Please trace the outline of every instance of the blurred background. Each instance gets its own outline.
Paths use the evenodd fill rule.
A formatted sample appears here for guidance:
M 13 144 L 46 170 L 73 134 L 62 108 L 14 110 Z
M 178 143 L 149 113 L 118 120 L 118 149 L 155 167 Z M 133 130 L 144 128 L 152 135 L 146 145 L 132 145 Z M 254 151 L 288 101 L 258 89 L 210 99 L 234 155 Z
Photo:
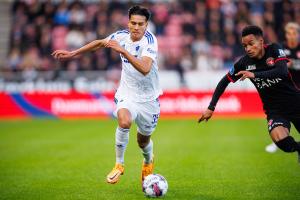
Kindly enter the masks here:
M 128 8 L 135 4 L 140 4 L 150 9 L 152 13 L 148 28 L 157 36 L 159 47 L 159 64 L 161 85 L 166 94 L 176 91 L 181 95 L 189 91 L 195 101 L 192 107 L 197 106 L 201 110 L 207 106 L 209 99 L 203 96 L 203 92 L 210 94 L 220 79 L 244 52 L 239 39 L 243 27 L 248 24 L 256 24 L 263 28 L 265 39 L 267 43 L 284 41 L 284 27 L 286 23 L 292 21 L 300 23 L 300 1 L 278 0 L 267 1 L 259 0 L 238 1 L 230 0 L 214 0 L 204 1 L 180 0 L 120 1 L 108 0 L 104 1 L 92 0 L 79 1 L 73 0 L 19 0 L 15 1 L 1 1 L 0 12 L 1 27 L 0 50 L 0 87 L 2 106 L 4 105 L 3 94 L 21 93 L 21 94 L 50 91 L 59 94 L 70 91 L 92 93 L 114 92 L 118 85 L 121 69 L 121 65 L 119 55 L 109 49 L 103 49 L 92 53 L 88 53 L 77 59 L 64 62 L 58 62 L 51 57 L 51 52 L 57 49 L 74 50 L 95 39 L 101 39 L 120 29 L 126 29 L 128 20 Z M 230 85 L 229 91 L 237 91 L 250 92 L 255 89 L 249 81 Z M 227 100 L 232 103 L 224 108 L 233 107 L 234 99 L 240 102 L 233 110 L 239 110 L 243 103 L 239 96 Z M 169 98 L 170 102 L 177 105 L 178 99 Z M 260 104 L 260 100 L 252 100 L 254 105 Z M 56 104 L 51 101 L 48 108 L 43 108 L 49 111 L 51 104 Z M 163 103 L 162 109 L 171 105 Z M 260 107 L 254 112 L 259 114 Z M 110 101 L 112 97 L 107 97 Z

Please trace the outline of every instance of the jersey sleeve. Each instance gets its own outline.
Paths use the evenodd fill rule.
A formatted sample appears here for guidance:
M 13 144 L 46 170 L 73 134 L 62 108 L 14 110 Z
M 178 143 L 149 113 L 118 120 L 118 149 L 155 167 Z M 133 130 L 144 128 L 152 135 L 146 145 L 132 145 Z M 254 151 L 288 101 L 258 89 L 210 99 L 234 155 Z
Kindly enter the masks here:
M 242 77 L 240 76 L 236 76 L 235 74 L 239 72 L 240 70 L 241 72 L 241 60 L 239 60 L 239 61 L 235 63 L 229 71 L 226 76 L 229 81 L 234 83 L 235 82 Z
M 274 59 L 274 63 L 276 63 L 276 62 L 284 60 L 284 61 L 288 62 L 289 60 L 286 56 L 286 55 L 283 48 L 278 44 L 274 43 L 273 42 L 271 49 L 272 47 L 272 56 Z
M 116 33 L 113 33 L 111 34 L 104 39 L 107 41 L 108 41 L 112 39 L 115 39 L 116 35 Z
M 145 57 L 150 57 L 153 61 L 157 59 L 158 47 L 156 40 L 155 42 L 149 44 L 149 43 L 145 45 L 141 53 L 141 57 L 147 56 Z
M 274 43 L 270 46 L 271 50 L 271 57 L 266 60 L 267 64 L 272 66 L 273 67 L 266 71 L 260 71 L 254 72 L 255 77 L 260 78 L 283 78 L 288 77 L 288 70 L 287 65 L 288 59 L 285 54 L 284 51 L 280 45 Z M 267 60 L 270 59 L 269 61 Z
M 224 92 L 230 82 L 228 79 L 229 78 L 225 75 L 219 82 L 213 94 L 213 96 L 209 105 L 208 108 L 209 109 L 213 111 L 214 111 L 218 101 L 221 96 Z
M 122 31 L 118 31 L 114 33 L 113 33 L 104 39 L 108 41 L 109 40 L 117 40 L 115 41 L 120 42 L 121 38 L 127 35 L 128 33 L 129 35 L 129 31 L 127 30 L 120 30 Z

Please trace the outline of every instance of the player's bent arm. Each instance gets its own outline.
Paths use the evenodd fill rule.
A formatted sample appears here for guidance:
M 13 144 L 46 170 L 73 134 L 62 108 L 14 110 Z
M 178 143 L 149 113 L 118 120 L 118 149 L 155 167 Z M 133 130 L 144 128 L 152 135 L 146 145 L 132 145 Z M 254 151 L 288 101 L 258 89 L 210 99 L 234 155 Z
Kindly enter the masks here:
M 72 55 L 73 53 L 75 57 L 76 56 L 90 51 L 94 51 L 100 48 L 102 48 L 106 46 L 104 45 L 108 42 L 104 39 L 100 40 L 95 40 L 91 42 L 76 50 L 72 51 Z
M 132 55 L 127 51 L 125 50 L 122 54 L 133 66 L 134 68 L 140 72 L 145 76 L 150 72 L 152 66 L 152 62 L 153 62 L 152 58 L 145 56 L 144 56 L 140 59 L 139 59 Z
M 214 92 L 210 103 L 208 107 L 209 110 L 214 111 L 215 109 L 215 107 L 219 99 L 224 92 L 230 82 L 226 74 L 219 82 Z
M 255 79 L 256 78 L 284 78 L 288 77 L 288 70 L 287 66 L 286 61 L 282 60 L 281 61 L 277 61 L 274 68 L 270 70 L 258 72 L 254 72 Z

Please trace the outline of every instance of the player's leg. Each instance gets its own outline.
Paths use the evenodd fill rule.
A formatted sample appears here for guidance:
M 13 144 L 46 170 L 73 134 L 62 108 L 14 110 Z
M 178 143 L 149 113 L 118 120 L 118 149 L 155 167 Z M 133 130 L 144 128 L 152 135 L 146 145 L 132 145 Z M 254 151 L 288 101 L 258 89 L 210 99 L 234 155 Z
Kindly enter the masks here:
M 153 142 L 150 135 L 148 136 L 142 134 L 138 132 L 137 135 L 137 141 L 140 148 L 141 148 L 144 159 L 144 163 L 148 164 L 152 162 L 153 158 Z
M 139 132 L 137 134 L 137 141 L 140 148 L 141 148 L 144 159 L 143 158 L 141 177 L 141 181 L 143 181 L 145 177 L 153 173 L 154 169 L 154 163 L 153 146 L 153 142 L 150 137 L 151 137 L 150 135 L 148 136 L 144 135 Z
M 124 155 L 129 139 L 129 131 L 132 123 L 131 114 L 129 110 L 125 108 L 123 108 L 119 110 L 117 114 L 118 116 L 118 126 L 116 130 L 115 138 L 116 158 L 116 162 L 119 163 L 124 164 Z
M 277 146 L 279 148 L 283 151 L 289 153 L 294 152 L 298 152 L 299 155 L 300 149 L 300 144 L 295 141 L 293 137 L 289 135 L 289 129 L 283 126 L 277 126 L 271 130 L 270 135 L 272 139 Z
M 138 144 L 141 149 L 144 158 L 143 160 L 141 176 L 141 180 L 143 181 L 146 176 L 153 173 L 154 167 L 153 145 L 153 141 L 151 139 L 151 135 L 154 131 L 157 125 L 160 109 L 158 100 L 141 104 L 138 105 L 139 109 L 139 113 L 135 121 L 136 121 L 137 127 L 138 128 L 137 139 Z
M 299 134 L 300 134 L 300 119 L 299 118 L 294 120 L 291 122 L 295 125 L 294 126 Z M 300 165 L 300 151 L 298 151 L 298 161 Z M 299 140 L 297 143 L 300 145 L 300 144 Z
M 277 146 L 280 149 L 285 152 L 298 152 L 298 156 L 299 156 L 300 150 L 300 144 L 296 142 L 292 136 L 290 136 L 290 127 L 291 129 L 290 121 L 280 117 L 279 118 L 275 117 L 276 118 L 272 117 L 274 118 L 269 118 L 268 125 L 268 129 L 271 137 L 273 141 Z
M 289 122 L 283 119 L 281 118 L 283 117 L 268 116 L 268 130 L 270 134 L 271 138 L 272 137 L 271 135 L 271 131 L 276 127 L 280 125 L 283 125 L 289 129 L 290 129 L 290 125 Z M 265 150 L 270 153 L 272 153 L 276 152 L 278 148 L 273 139 L 272 138 L 273 142 L 265 147 Z
M 122 101 L 121 103 L 117 104 L 117 111 L 116 109 L 118 123 L 118 127 L 116 128 L 115 137 L 115 144 L 116 162 L 114 167 L 111 172 L 107 175 L 107 182 L 113 184 L 118 182 L 120 178 L 120 177 L 124 172 L 124 156 L 125 152 L 129 139 L 129 132 L 132 122 L 135 118 L 136 116 L 135 111 L 131 108 L 130 103 L 131 102 Z
M 118 120 L 118 127 L 116 128 L 115 137 L 115 146 L 116 162 L 115 166 L 112 170 L 107 176 L 107 182 L 113 184 L 118 182 L 120 177 L 124 172 L 124 155 L 129 139 L 129 132 L 131 125 L 131 117 L 130 113 L 127 109 L 123 108 L 119 110 L 118 110 L 117 114 Z

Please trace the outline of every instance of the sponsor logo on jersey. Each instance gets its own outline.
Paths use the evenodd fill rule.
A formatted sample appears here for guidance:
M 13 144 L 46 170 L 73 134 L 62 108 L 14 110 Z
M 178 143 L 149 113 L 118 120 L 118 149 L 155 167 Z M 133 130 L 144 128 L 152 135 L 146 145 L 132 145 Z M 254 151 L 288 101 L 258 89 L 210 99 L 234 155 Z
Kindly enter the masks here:
M 136 49 L 136 51 L 138 51 L 140 47 L 141 46 L 137 46 Z
M 265 79 L 261 78 L 254 78 L 252 79 L 255 84 L 255 85 L 258 89 L 262 89 L 271 87 L 282 81 L 282 79 L 280 78 L 268 79 L 270 78 Z
M 278 55 L 279 59 L 281 57 L 286 57 L 286 55 L 283 49 L 278 49 L 279 53 L 279 57 Z
M 274 58 L 270 57 L 268 59 L 267 57 L 266 64 L 269 66 L 274 66 L 275 63 Z
M 252 65 L 248 65 L 246 68 L 247 71 L 254 70 L 256 69 L 256 65 L 254 64 Z

